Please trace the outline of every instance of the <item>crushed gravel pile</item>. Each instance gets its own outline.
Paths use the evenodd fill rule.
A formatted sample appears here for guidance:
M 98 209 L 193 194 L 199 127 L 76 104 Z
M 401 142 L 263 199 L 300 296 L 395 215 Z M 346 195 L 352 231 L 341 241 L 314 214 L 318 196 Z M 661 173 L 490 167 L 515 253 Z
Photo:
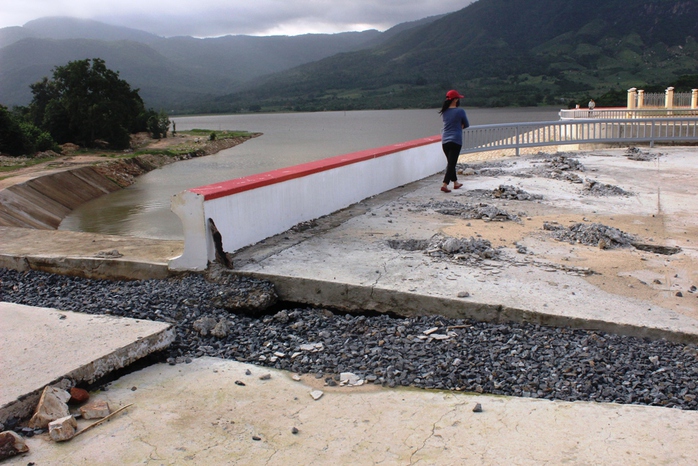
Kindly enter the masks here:
M 563 154 L 550 155 L 548 154 L 541 154 L 543 164 L 528 171 L 530 175 L 579 184 L 583 183 L 583 179 L 575 172 L 581 172 L 585 171 L 585 167 L 576 159 Z
M 460 238 L 441 236 L 440 235 L 432 238 L 427 249 L 427 253 L 433 257 L 446 255 L 451 256 L 456 259 L 464 260 L 475 259 L 473 260 L 492 259 L 496 259 L 499 255 L 499 251 L 493 248 L 490 241 L 484 239 L 471 237 L 469 238 Z
M 631 246 L 636 240 L 635 237 L 616 228 L 597 223 L 577 223 L 569 227 L 565 227 L 561 225 L 545 222 L 542 229 L 551 232 L 556 239 L 572 243 L 581 243 L 586 245 L 597 246 L 602 249 L 606 249 Z
M 429 240 L 417 240 L 413 239 L 403 240 L 388 240 L 387 244 L 394 249 L 410 251 L 423 251 L 432 257 L 447 258 L 470 261 L 480 261 L 486 259 L 495 259 L 499 257 L 500 251 L 493 248 L 490 241 L 484 239 L 472 237 L 468 238 L 458 238 L 440 235 L 436 235 Z
M 172 364 L 184 363 L 194 357 L 209 356 L 236 360 L 301 373 L 310 373 L 334 385 L 341 372 L 352 372 L 365 382 L 393 387 L 397 385 L 571 401 L 597 401 L 664 406 L 690 410 L 697 410 L 698 347 L 581 330 L 553 328 L 530 324 L 495 324 L 432 316 L 404 318 L 385 315 L 345 315 L 321 309 L 275 308 L 274 313 L 258 318 L 232 313 L 213 304 L 211 297 L 227 290 L 222 285 L 208 282 L 201 276 L 188 276 L 178 279 L 117 282 L 0 269 L 0 299 L 10 302 L 95 314 L 108 314 L 170 322 L 176 326 L 177 338 L 164 357 Z M 252 281 L 232 281 L 227 285 L 259 290 L 265 284 Z M 216 331 L 204 323 L 226 323 Z
M 566 155 L 558 155 L 551 158 L 547 163 L 550 168 L 557 171 L 585 171 L 584 165 L 577 159 L 565 156 Z
M 636 147 L 630 147 L 625 151 L 625 156 L 629 159 L 635 161 L 651 161 L 656 159 L 660 154 L 651 154 L 650 152 L 644 151 Z
M 617 186 L 612 185 L 604 184 L 592 179 L 586 179 L 584 182 L 584 191 L 590 194 L 600 196 L 629 196 L 633 193 L 628 192 Z
M 565 181 L 577 184 L 582 184 L 584 179 L 575 173 L 559 171 L 552 171 L 546 173 L 546 177 L 562 181 Z
M 508 185 L 500 185 L 499 187 L 494 189 L 491 194 L 493 198 L 511 200 L 538 200 L 543 198 L 543 195 L 538 195 L 530 194 L 523 190 L 514 186 Z
M 431 202 L 420 207 L 436 210 L 437 213 L 445 215 L 459 216 L 468 219 L 481 219 L 487 221 L 518 221 L 519 217 L 495 206 L 490 204 L 482 203 L 472 205 L 470 204 L 462 204 L 456 201 L 441 201 L 437 202 Z
M 482 168 L 475 170 L 475 175 L 491 177 L 499 177 L 504 176 L 512 174 L 500 168 Z

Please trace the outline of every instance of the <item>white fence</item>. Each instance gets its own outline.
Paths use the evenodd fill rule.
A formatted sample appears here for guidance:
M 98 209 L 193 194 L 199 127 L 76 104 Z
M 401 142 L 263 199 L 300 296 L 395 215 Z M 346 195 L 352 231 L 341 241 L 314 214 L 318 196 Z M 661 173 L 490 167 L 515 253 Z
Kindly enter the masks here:
M 665 109 L 661 108 L 649 109 L 602 108 L 593 110 L 583 109 L 564 109 L 559 112 L 560 118 L 562 120 L 599 119 L 623 119 L 638 118 L 691 117 L 698 117 L 698 109 L 682 108 L 684 109 Z
M 698 142 L 698 118 L 669 118 L 664 118 L 583 120 L 474 126 L 464 130 L 464 143 L 461 153 L 470 153 L 483 151 L 515 148 L 518 156 L 520 148 L 559 145 L 598 143 L 649 143 L 651 147 L 656 142 Z

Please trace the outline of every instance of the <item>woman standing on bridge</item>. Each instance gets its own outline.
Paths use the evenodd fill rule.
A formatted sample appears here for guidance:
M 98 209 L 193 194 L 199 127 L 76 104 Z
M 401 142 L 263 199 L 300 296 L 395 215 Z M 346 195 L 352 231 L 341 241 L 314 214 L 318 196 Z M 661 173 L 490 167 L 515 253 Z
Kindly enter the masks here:
M 465 112 L 462 108 L 458 108 L 460 104 L 460 99 L 465 97 L 455 90 L 451 90 L 446 93 L 446 98 L 440 111 L 443 120 L 442 139 L 442 147 L 447 159 L 447 166 L 441 191 L 448 193 L 452 191 L 448 187 L 450 182 L 454 182 L 453 189 L 459 189 L 463 185 L 457 181 L 456 168 L 463 142 L 462 137 L 462 130 L 469 127 L 469 123 Z

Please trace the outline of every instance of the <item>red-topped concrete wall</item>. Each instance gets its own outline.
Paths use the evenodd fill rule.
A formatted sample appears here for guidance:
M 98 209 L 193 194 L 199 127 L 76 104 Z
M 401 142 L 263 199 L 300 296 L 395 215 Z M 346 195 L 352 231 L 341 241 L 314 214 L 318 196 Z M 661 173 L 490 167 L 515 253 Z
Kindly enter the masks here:
M 216 256 L 210 220 L 219 232 L 223 251 L 231 252 L 287 230 L 299 223 L 332 213 L 369 197 L 434 174 L 445 168 L 445 158 L 441 150 L 440 135 L 347 154 L 255 175 L 191 189 L 173 196 L 171 209 L 182 219 L 185 238 L 185 253 L 169 262 L 171 270 L 203 270 Z

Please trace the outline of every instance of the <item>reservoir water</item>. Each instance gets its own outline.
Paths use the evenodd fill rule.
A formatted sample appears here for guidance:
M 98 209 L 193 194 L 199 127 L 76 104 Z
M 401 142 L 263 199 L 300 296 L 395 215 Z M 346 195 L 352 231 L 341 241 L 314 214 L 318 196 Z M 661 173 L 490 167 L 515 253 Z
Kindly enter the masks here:
M 262 133 L 264 135 L 213 155 L 175 163 L 143 175 L 130 187 L 101 197 L 81 206 L 64 219 L 58 229 L 161 239 L 183 239 L 183 233 L 179 218 L 169 210 L 171 196 L 186 189 L 273 170 L 343 154 L 412 140 L 439 134 L 441 123 L 437 109 L 423 110 L 384 110 L 305 113 L 197 116 L 172 118 L 178 131 L 193 129 L 226 130 L 242 130 Z M 557 108 L 525 108 L 473 109 L 465 108 L 471 125 L 535 121 L 555 121 L 559 119 Z

